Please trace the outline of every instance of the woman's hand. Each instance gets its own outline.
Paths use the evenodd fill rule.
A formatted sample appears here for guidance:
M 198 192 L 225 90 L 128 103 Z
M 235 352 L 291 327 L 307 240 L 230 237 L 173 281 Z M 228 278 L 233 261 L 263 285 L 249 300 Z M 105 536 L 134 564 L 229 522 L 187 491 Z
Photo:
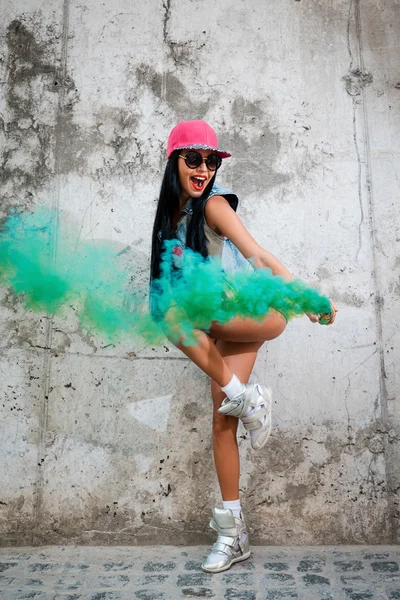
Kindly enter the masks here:
M 319 315 L 312 313 L 306 313 L 306 314 L 311 322 L 314 323 L 319 322 L 320 315 Z
M 331 304 L 331 313 L 329 313 L 330 318 L 326 325 L 331 325 L 335 320 L 338 309 L 336 305 L 333 300 L 330 300 Z M 319 322 L 321 318 L 324 315 L 320 314 L 318 315 L 311 313 L 306 313 L 311 322 L 314 323 Z

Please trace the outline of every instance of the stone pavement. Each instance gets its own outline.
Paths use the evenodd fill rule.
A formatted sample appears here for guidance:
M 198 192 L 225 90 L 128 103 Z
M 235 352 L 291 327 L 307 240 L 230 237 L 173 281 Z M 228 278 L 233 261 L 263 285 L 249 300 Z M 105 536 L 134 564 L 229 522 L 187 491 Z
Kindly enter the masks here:
M 200 562 L 207 552 L 207 547 L 116 547 L 50 546 L 49 547 L 0 548 L 0 597 L 9 600 L 35 599 L 40 600 L 75 600 L 79 599 L 98 600 L 174 600 L 182 598 L 211 598 L 229 600 L 339 600 L 400 599 L 400 546 L 285 547 L 253 547 L 253 554 L 249 560 L 233 566 L 229 571 L 216 575 L 207 574 L 200 570 Z

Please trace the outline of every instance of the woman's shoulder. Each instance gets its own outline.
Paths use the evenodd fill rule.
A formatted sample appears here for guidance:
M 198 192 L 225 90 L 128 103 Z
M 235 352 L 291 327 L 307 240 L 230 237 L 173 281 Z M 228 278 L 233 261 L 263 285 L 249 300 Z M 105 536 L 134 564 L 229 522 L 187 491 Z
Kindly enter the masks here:
M 236 194 L 228 188 L 220 184 L 214 184 L 208 196 L 207 200 L 213 196 L 223 196 L 229 203 L 232 208 L 236 211 L 238 204 L 238 198 Z

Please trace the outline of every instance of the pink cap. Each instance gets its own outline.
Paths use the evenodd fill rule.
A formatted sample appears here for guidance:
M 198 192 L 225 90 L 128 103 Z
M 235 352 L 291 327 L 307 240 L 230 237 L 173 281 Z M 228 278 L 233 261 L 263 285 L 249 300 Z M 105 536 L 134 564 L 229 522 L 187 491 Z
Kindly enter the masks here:
M 214 130 L 205 122 L 201 120 L 193 120 L 189 121 L 183 121 L 177 124 L 172 130 L 168 138 L 167 151 L 167 158 L 169 158 L 174 150 L 188 148 L 213 150 L 222 158 L 228 158 L 232 154 L 218 149 L 218 139 Z

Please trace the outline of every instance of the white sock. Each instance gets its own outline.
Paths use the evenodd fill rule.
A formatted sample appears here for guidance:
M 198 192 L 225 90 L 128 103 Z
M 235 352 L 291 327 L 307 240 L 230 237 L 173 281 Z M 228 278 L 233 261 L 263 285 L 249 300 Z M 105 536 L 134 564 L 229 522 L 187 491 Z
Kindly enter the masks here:
M 236 499 L 238 500 L 230 501 L 223 501 L 223 508 L 226 509 L 231 509 L 234 516 L 240 518 L 241 514 L 241 508 L 240 499 Z
M 236 375 L 233 375 L 231 380 L 226 386 L 222 387 L 221 388 L 221 389 L 226 395 L 230 400 L 242 393 L 245 389 L 245 387 L 239 380 Z

